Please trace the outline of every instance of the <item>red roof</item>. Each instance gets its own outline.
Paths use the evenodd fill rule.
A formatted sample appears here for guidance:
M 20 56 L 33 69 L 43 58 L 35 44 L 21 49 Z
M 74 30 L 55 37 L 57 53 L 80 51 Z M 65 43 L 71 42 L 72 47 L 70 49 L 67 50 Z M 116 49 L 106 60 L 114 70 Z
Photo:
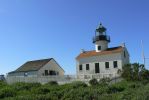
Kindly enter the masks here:
M 104 55 L 116 53 L 122 52 L 123 51 L 123 47 L 121 46 L 117 46 L 119 47 L 115 47 L 109 48 L 106 50 L 99 52 L 94 51 L 96 50 L 90 51 L 86 51 L 83 53 L 79 54 L 76 58 L 77 59 L 89 57 L 95 56 Z

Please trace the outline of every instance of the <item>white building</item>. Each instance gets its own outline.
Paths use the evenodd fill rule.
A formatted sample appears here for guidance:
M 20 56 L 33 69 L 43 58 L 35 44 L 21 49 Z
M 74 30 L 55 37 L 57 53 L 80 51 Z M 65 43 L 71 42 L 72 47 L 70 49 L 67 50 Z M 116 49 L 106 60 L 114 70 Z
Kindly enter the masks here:
M 6 78 L 7 83 L 12 84 L 12 83 L 21 82 L 34 83 L 38 82 L 39 83 L 44 84 L 51 81 L 55 81 L 59 82 L 62 81 L 62 82 L 66 80 L 64 75 L 65 71 L 63 69 L 53 58 L 48 58 L 50 59 L 44 59 L 29 61 L 25 63 L 17 69 L 15 71 L 9 72 Z
M 124 44 L 120 46 L 108 48 L 108 43 L 110 43 L 110 38 L 106 33 L 106 28 L 101 25 L 103 24 L 100 24 L 98 28 L 96 30 L 95 37 L 93 38 L 93 42 L 95 45 L 95 50 L 90 51 L 86 51 L 82 50 L 82 51 L 76 58 L 76 63 L 77 61 L 76 68 L 77 78 L 80 79 L 88 79 L 95 78 L 99 79 L 105 77 L 113 78 L 114 77 L 119 76 L 119 74 L 118 72 L 122 71 L 122 66 L 129 63 L 129 54 L 126 47 L 125 48 L 125 44 Z
M 64 76 L 64 72 L 65 72 L 62 68 L 53 58 L 48 58 L 50 59 L 45 59 L 30 61 L 27 62 L 14 71 L 8 73 L 8 78 L 9 76 L 22 77 L 34 77 L 49 76 Z

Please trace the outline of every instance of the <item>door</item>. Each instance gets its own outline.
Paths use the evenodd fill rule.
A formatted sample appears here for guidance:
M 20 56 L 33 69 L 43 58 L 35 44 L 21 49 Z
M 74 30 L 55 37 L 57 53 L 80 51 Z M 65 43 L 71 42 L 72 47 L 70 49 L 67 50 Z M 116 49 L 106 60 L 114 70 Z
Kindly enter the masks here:
M 99 64 L 100 63 L 95 63 L 95 73 L 100 73 Z

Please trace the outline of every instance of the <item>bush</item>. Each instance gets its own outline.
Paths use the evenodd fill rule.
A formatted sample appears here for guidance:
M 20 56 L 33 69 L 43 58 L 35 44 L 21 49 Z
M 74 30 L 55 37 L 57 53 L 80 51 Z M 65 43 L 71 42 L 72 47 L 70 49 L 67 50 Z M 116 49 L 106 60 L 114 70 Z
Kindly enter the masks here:
M 140 82 L 144 85 L 147 85 L 149 82 L 149 80 L 144 80 Z
M 90 85 L 93 86 L 98 85 L 98 83 L 97 79 L 91 79 L 89 82 Z
M 38 88 L 33 88 L 31 92 L 34 94 L 46 94 L 50 92 L 50 89 L 47 87 L 43 86 Z
M 62 99 L 63 100 L 100 100 L 98 99 L 100 95 L 100 94 L 98 90 L 99 89 L 94 89 L 91 87 L 87 87 L 85 88 L 80 88 L 74 89 L 70 91 L 69 91 L 66 93 L 64 95 Z
M 45 84 L 47 85 L 58 85 L 57 81 L 51 81 L 47 83 Z
M 123 92 L 128 86 L 129 88 L 128 82 L 124 80 L 115 84 L 112 84 L 108 86 L 109 90 L 108 92 L 111 93 Z
M 141 87 L 141 84 L 137 83 L 132 83 L 128 85 L 128 88 L 137 88 Z
M 5 86 L 7 86 L 7 83 L 3 81 L 0 81 L 0 89 Z
M 136 81 L 145 80 L 149 80 L 149 70 L 145 69 L 144 65 L 142 64 L 136 63 L 132 63 L 134 64 L 127 64 L 122 67 L 123 69 L 122 75 L 121 76 L 125 79 L 131 81 L 131 80 Z
M 124 87 L 120 85 L 114 85 L 116 84 L 109 86 L 109 93 L 111 93 L 122 92 L 125 88 Z
M 42 85 L 39 83 L 28 83 L 33 87 L 40 87 Z
M 17 95 L 20 96 L 24 96 L 33 94 L 31 93 L 33 92 L 26 90 L 19 90 L 21 91 L 17 91 Z
M 31 95 L 21 96 L 11 97 L 3 99 L 4 100 L 59 100 L 56 95 L 46 94 L 47 95 L 39 94 L 37 95 Z
M 38 83 L 17 83 L 12 85 L 8 85 L 5 83 L 0 83 L 1 86 L 5 86 L 1 88 L 0 89 L 0 99 L 5 100 L 110 100 L 124 100 L 122 99 L 129 100 L 148 100 L 149 98 L 149 85 L 146 81 L 144 85 L 143 82 L 137 81 L 129 81 L 123 80 L 120 82 L 115 83 L 117 84 L 108 84 L 109 80 L 104 78 L 105 79 L 101 79 L 98 85 L 88 86 L 84 82 L 78 81 L 67 84 L 61 85 L 42 85 Z M 106 82 L 106 86 L 105 84 Z
M 72 82 L 71 85 L 73 88 L 86 87 L 87 87 L 87 84 L 83 82 L 79 81 L 74 81 L 76 82 Z
M 127 89 L 129 90 L 124 91 L 122 95 L 122 98 L 120 99 L 125 100 L 132 100 L 132 98 L 136 96 L 135 93 L 136 92 L 132 89 Z M 138 99 L 137 98 L 137 100 L 138 100 Z
M 99 84 L 103 86 L 106 85 L 108 85 L 110 81 L 110 78 L 102 78 L 101 80 L 100 78 Z
M 16 91 L 10 87 L 7 86 L 7 87 L 1 89 L 0 92 L 0 98 L 11 97 L 15 96 L 16 95 Z
M 14 89 L 19 91 L 22 90 L 20 91 L 25 90 L 31 90 L 31 88 L 36 87 L 40 87 L 42 85 L 39 83 L 30 83 L 18 82 L 19 83 L 15 83 L 11 85 Z

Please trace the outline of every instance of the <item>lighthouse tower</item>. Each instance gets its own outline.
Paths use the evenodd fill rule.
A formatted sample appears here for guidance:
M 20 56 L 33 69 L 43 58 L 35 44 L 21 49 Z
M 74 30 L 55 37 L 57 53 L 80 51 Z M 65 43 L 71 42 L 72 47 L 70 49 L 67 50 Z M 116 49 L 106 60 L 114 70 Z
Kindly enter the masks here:
M 106 50 L 107 50 L 108 46 L 108 44 L 110 41 L 110 37 L 106 35 L 106 29 L 100 22 L 100 24 L 95 31 L 95 36 L 93 38 L 93 43 L 95 44 L 95 48 L 96 52 L 100 52 Z

